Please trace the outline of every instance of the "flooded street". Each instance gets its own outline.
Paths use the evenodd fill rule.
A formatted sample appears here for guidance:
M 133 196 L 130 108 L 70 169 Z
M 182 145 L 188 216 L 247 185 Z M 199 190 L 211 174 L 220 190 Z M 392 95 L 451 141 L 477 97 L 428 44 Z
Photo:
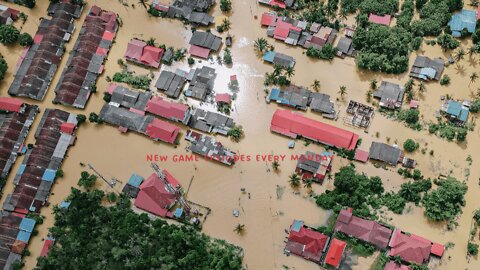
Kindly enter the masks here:
M 305 113 L 308 117 L 356 132 L 364 140 L 359 148 L 367 150 L 373 140 L 401 144 L 408 138 L 413 139 L 428 151 L 406 154 L 418 161 L 418 167 L 426 177 L 437 177 L 441 174 L 454 176 L 460 181 L 466 180 L 468 191 L 465 197 L 467 202 L 455 230 L 447 232 L 445 224 L 433 224 L 423 216 L 423 210 L 414 206 L 402 215 L 389 214 L 385 221 L 406 231 L 440 243 L 454 242 L 454 248 L 447 250 L 438 269 L 480 269 L 480 261 L 475 258 L 467 262 L 467 245 L 473 213 L 480 205 L 479 187 L 480 167 L 480 130 L 477 125 L 464 144 L 450 142 L 428 134 L 427 130 L 418 132 L 384 117 L 377 111 L 367 134 L 362 130 L 344 126 L 343 120 L 348 99 L 366 103 L 366 94 L 372 79 L 404 84 L 408 79 L 408 74 L 390 75 L 358 71 L 352 58 L 335 58 L 332 62 L 308 59 L 301 47 L 291 47 L 267 37 L 265 28 L 260 28 L 259 17 L 268 9 L 258 5 L 256 0 L 234 0 L 230 33 L 234 39 L 232 48 L 233 64 L 231 68 L 206 61 L 197 61 L 193 67 L 210 66 L 216 68 L 217 76 L 214 90 L 218 93 L 228 92 L 229 75 L 237 75 L 240 89 L 231 116 L 245 130 L 245 137 L 238 144 L 223 136 L 216 136 L 217 140 L 238 154 L 276 154 L 280 155 L 303 154 L 307 149 L 318 153 L 324 148 L 313 144 L 306 146 L 298 140 L 294 149 L 287 149 L 288 138 L 270 133 L 269 127 L 273 112 L 280 107 L 275 104 L 266 104 L 263 84 L 265 72 L 271 72 L 273 67 L 264 63 L 254 51 L 253 44 L 258 37 L 265 37 L 276 51 L 292 56 L 297 60 L 292 84 L 308 87 L 317 79 L 321 82 L 320 92 L 330 94 L 334 101 L 338 96 L 339 87 L 344 84 L 347 88 L 346 102 L 338 101 L 340 115 L 337 121 L 328 120 L 313 112 Z M 286 231 L 294 219 L 300 219 L 312 227 L 323 226 L 330 214 L 315 205 L 314 200 L 307 197 L 303 186 L 297 195 L 289 185 L 288 176 L 294 171 L 296 163 L 288 160 L 281 162 L 278 174 L 270 170 L 272 164 L 261 161 L 239 162 L 231 168 L 201 159 L 198 163 L 165 162 L 159 163 L 186 187 L 194 176 L 188 195 L 189 200 L 210 207 L 212 211 L 203 227 L 203 233 L 241 246 L 245 252 L 244 262 L 249 270 L 280 269 L 284 266 L 300 270 L 319 269 L 318 265 L 295 256 L 285 256 L 283 252 Z M 64 200 L 72 187 L 76 187 L 80 172 L 88 169 L 79 163 L 91 164 L 106 178 L 116 177 L 125 183 L 133 172 L 146 177 L 152 172 L 146 156 L 150 154 L 173 155 L 186 153 L 187 143 L 183 137 L 187 129 L 182 127 L 180 145 L 176 147 L 151 141 L 148 137 L 132 133 L 122 134 L 114 126 L 86 123 L 77 130 L 77 142 L 68 152 L 62 168 L 66 174 L 54 184 L 49 200 L 53 206 Z M 123 0 L 131 5 L 127 8 L 115 0 L 88 1 L 86 9 L 95 4 L 104 9 L 118 12 L 123 24 L 119 30 L 105 66 L 105 71 L 97 82 L 98 92 L 91 97 L 84 111 L 51 104 L 55 95 L 53 89 L 59 78 L 86 14 L 75 22 L 76 30 L 67 47 L 66 53 L 43 102 L 25 101 L 40 106 L 42 112 L 47 108 L 55 108 L 87 115 L 91 112 L 99 112 L 103 104 L 103 93 L 109 84 L 105 79 L 121 69 L 116 60 L 122 59 L 129 40 L 134 37 L 145 39 L 155 38 L 157 43 L 186 49 L 192 32 L 178 20 L 174 20 L 150 17 L 137 1 Z M 480 86 L 479 82 L 469 84 L 469 75 L 478 68 L 480 57 L 472 58 L 466 57 L 460 63 L 465 72 L 453 65 L 443 72 L 451 77 L 451 86 L 441 86 L 435 82 L 426 84 L 426 91 L 420 98 L 420 112 L 424 121 L 435 121 L 434 113 L 441 107 L 440 97 L 449 94 L 456 99 L 472 99 L 472 93 Z M 26 269 L 33 269 L 49 228 L 53 225 L 52 206 L 42 208 L 41 214 L 45 216 L 44 224 L 37 226 L 39 234 L 31 239 L 29 249 L 32 255 L 25 257 Z M 383 179 L 386 190 L 397 190 L 405 180 L 397 173 L 397 168 L 375 168 L 372 163 L 356 164 L 357 170 L 372 176 L 377 175 Z M 8 88 L 13 79 L 14 68 L 23 50 L 19 45 L 8 47 L 0 45 L 0 53 L 7 59 L 9 70 L 0 86 L 0 95 L 6 96 Z M 22 31 L 35 35 L 40 17 L 45 17 L 49 0 L 39 0 L 34 10 L 7 4 L 30 15 Z M 449 57 L 439 47 L 423 44 L 421 51 L 412 53 L 410 64 L 419 53 L 431 57 Z M 13 189 L 12 179 L 22 161 L 23 156 L 16 161 L 2 194 L 9 194 Z M 317 194 L 333 187 L 333 180 L 326 180 L 322 186 L 314 185 L 313 189 Z M 162 65 L 161 70 L 189 69 L 186 59 L 170 67 Z M 369 269 L 373 260 L 361 258 L 355 269 Z M 336 156 L 333 166 L 333 173 L 349 162 Z M 33 133 L 40 121 L 39 114 L 25 143 L 34 143 Z M 239 237 L 233 230 L 238 223 L 245 224 L 245 233 Z M 137 74 L 148 74 L 150 70 L 129 64 Z M 277 199 L 277 186 L 284 187 L 283 197 Z M 98 188 L 109 191 L 108 187 L 99 179 Z M 233 209 L 241 210 L 238 219 L 232 216 Z M 469 154 L 474 160 L 470 167 L 465 160 Z M 467 180 L 464 171 L 469 168 L 470 174 Z M 213 15 L 220 15 L 218 4 Z M 124 184 L 119 184 L 115 190 L 120 191 Z M 242 194 L 241 187 L 252 196 Z M 158 76 L 159 70 L 151 70 Z M 428 153 L 434 149 L 433 157 Z

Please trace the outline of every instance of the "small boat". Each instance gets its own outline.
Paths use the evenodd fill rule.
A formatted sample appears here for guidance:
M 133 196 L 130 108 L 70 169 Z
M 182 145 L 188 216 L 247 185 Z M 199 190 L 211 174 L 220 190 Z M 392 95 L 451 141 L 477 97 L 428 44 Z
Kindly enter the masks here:
M 237 209 L 233 209 L 232 213 L 234 217 L 239 217 L 239 213 L 240 214 L 238 210 Z

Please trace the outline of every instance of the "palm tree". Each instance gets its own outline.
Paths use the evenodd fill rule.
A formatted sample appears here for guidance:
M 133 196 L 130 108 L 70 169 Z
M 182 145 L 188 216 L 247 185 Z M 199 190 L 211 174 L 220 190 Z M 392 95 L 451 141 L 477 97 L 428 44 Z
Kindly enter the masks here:
M 473 72 L 470 76 L 470 81 L 469 85 L 477 80 L 475 79 L 478 79 L 478 74 L 475 72 Z
M 156 44 L 156 39 L 152 37 L 145 43 L 150 46 L 155 46 Z
M 320 88 L 321 85 L 319 80 L 315 79 L 312 85 L 311 85 L 314 90 L 318 92 Z
M 342 8 L 339 15 L 340 15 L 340 19 L 343 20 L 347 20 L 347 15 L 348 15 L 345 9 Z
M 148 0 L 139 0 L 138 3 L 142 5 L 145 9 L 148 9 L 148 5 L 147 4 Z
M 308 189 L 311 189 L 312 187 L 313 182 L 314 182 L 312 178 L 309 178 L 305 180 L 304 183 L 304 187 Z
M 290 180 L 289 181 L 292 187 L 298 187 L 300 184 L 300 178 L 298 174 L 294 173 L 289 176 Z
M 278 76 L 281 75 L 282 71 L 283 71 L 283 67 L 278 65 L 276 65 L 274 66 L 274 70 L 273 72 L 274 76 Z
M 243 233 L 245 229 L 245 225 L 243 224 L 237 224 L 235 227 L 234 232 L 235 232 L 239 235 L 243 234 Z
M 226 18 L 224 18 L 222 22 L 222 27 L 224 30 L 225 31 L 229 31 L 231 27 L 231 22 Z
M 285 75 L 289 78 L 291 78 L 295 73 L 295 71 L 293 67 L 289 66 L 285 69 Z
M 457 52 L 455 56 L 455 58 L 457 62 L 457 65 L 459 61 L 463 59 L 464 59 L 465 54 L 465 50 L 462 48 L 460 48 Z
M 346 86 L 342 85 L 341 87 L 340 85 L 340 89 L 338 93 L 339 93 L 342 98 L 347 94 L 347 90 Z
M 269 46 L 268 41 L 264 38 L 259 38 L 255 40 L 254 45 L 255 49 L 256 49 L 261 53 L 263 53 Z
M 377 81 L 378 80 L 374 79 L 372 81 L 371 79 L 370 85 L 370 89 L 372 90 L 376 90 L 377 86 Z
M 280 165 L 278 161 L 277 162 L 276 160 L 272 162 L 272 167 L 274 171 L 278 171 Z
M 426 89 L 425 84 L 424 85 L 423 81 L 421 81 L 418 86 L 418 88 L 419 92 L 423 93 Z

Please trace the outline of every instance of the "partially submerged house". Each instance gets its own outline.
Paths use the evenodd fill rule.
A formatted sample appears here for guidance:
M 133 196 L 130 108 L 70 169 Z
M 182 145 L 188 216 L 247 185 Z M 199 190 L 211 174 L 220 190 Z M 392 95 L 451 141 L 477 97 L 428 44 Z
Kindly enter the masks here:
M 386 263 L 384 269 L 382 270 L 413 270 L 408 266 L 403 264 L 399 264 L 393 261 L 390 261 Z
M 319 113 L 321 113 L 323 117 L 331 119 L 336 119 L 337 115 L 337 113 L 335 109 L 335 106 L 331 99 L 330 95 L 322 93 L 314 92 L 313 91 L 310 95 L 310 103 L 309 105 L 312 111 Z
M 359 138 L 359 136 L 352 132 L 342 129 L 311 119 L 307 118 L 300 114 L 285 110 L 281 110 L 277 109 L 272 118 L 270 129 L 273 132 L 295 139 L 300 137 L 324 144 L 330 146 L 347 150 L 351 150 L 355 149 Z
M 167 17 L 183 19 L 194 25 L 201 26 L 207 26 L 214 22 L 214 17 L 208 14 L 208 12 L 215 2 L 214 0 L 174 0 L 170 6 L 164 4 L 158 3 L 158 1 L 153 2 L 152 6 L 161 12 L 164 12 Z
M 376 142 L 372 142 L 369 152 L 369 158 L 375 160 L 383 162 L 393 166 L 396 166 L 398 163 L 403 161 L 404 156 L 404 152 L 400 149 L 397 147 L 389 145 L 384 143 Z
M 449 99 L 443 104 L 441 109 L 446 118 L 452 122 L 453 123 L 461 126 L 465 124 L 468 120 L 469 112 L 469 108 L 465 103 L 461 103 L 452 99 Z
M 444 69 L 445 63 L 443 59 L 439 58 L 431 59 L 425 56 L 417 56 L 411 69 L 409 76 L 420 79 L 425 81 L 434 80 L 440 80 L 442 74 Z
M 189 42 L 190 46 L 189 53 L 193 56 L 202 58 L 207 59 L 212 51 L 217 52 L 220 48 L 222 44 L 222 40 L 221 37 L 216 36 L 210 32 L 205 32 L 196 30 L 193 34 Z
M 448 24 L 452 33 L 452 36 L 457 37 L 461 37 L 464 30 L 464 28 L 467 33 L 474 33 L 476 28 L 477 14 L 477 12 L 472 10 L 466 10 L 464 9 L 460 11 L 462 12 L 458 12 L 454 14 L 453 14 Z
M 4 179 L 6 180 L 18 156 L 22 154 L 26 151 L 25 140 L 29 132 L 31 126 L 36 115 L 40 109 L 36 106 L 25 104 L 22 100 L 8 97 L 0 97 L 0 124 L 0 179 Z M 3 186 L 0 186 L 0 190 L 4 187 Z
M 295 65 L 295 60 L 293 57 L 280 53 L 278 53 L 274 51 L 268 51 L 263 55 L 262 59 L 266 62 L 270 63 L 276 66 L 279 66 L 283 68 L 293 68 Z
M 11 25 L 13 22 L 17 20 L 20 12 L 19 10 L 13 9 L 3 5 L 0 5 L 0 25 Z
M 344 123 L 357 127 L 364 128 L 368 128 L 374 115 L 374 108 L 370 106 L 351 100 L 350 100 L 346 111 L 348 116 L 344 117 Z
M 277 89 L 275 88 L 271 90 L 269 94 L 266 98 L 267 103 L 273 101 L 279 104 L 301 110 L 306 111 L 310 103 L 310 97 L 311 93 L 309 90 L 302 87 L 292 86 L 287 87 L 289 88 L 283 89 Z
M 143 183 L 144 179 L 143 177 L 136 174 L 132 174 L 127 183 L 122 190 L 122 193 L 126 194 L 127 196 L 131 198 L 135 198 L 137 197 L 140 190 L 140 185 Z
M 112 45 L 119 26 L 116 13 L 103 10 L 100 7 L 93 5 L 86 17 L 78 38 L 69 56 L 69 58 L 55 89 L 56 96 L 53 102 L 65 105 L 83 109 L 86 105 L 91 93 L 96 91 L 96 81 L 104 69 L 104 62 Z
M 199 130 L 203 132 L 216 134 L 217 133 L 224 135 L 227 135 L 228 131 L 235 126 L 233 119 L 224 115 L 214 112 L 208 111 L 201 109 L 197 108 L 191 113 L 191 117 L 188 126 L 195 129 Z
M 164 71 L 162 71 L 155 85 L 155 86 L 158 90 L 162 91 L 169 97 L 173 98 L 177 98 L 179 97 L 184 86 L 186 82 L 187 81 L 185 76 L 184 76 L 178 72 Z
M 194 153 L 199 155 L 209 160 L 213 160 L 229 166 L 233 165 L 235 162 L 235 157 L 236 153 L 224 147 L 221 143 L 216 141 L 213 137 L 200 134 L 200 133 L 190 130 L 188 130 L 185 136 L 185 140 L 189 141 L 191 143 L 188 149 Z
M 357 238 L 374 245 L 381 250 L 385 250 L 387 247 L 392 233 L 391 229 L 375 221 L 373 221 L 354 216 L 352 214 L 352 208 L 348 209 L 342 209 L 339 214 L 335 223 L 334 228 L 334 232 L 341 232 L 351 237 Z
M 400 230 L 399 229 L 395 229 L 389 243 L 390 250 L 388 254 L 389 256 L 394 257 L 399 256 L 402 261 L 410 263 L 422 264 L 427 263 L 429 259 L 432 252 L 432 242 L 426 239 L 416 235 L 412 234 L 407 235 Z
M 368 22 L 382 25 L 389 26 L 391 22 L 392 16 L 387 14 L 382 16 L 374 14 L 375 13 L 370 13 L 368 18 Z
M 27 97 L 36 100 L 43 100 L 44 97 L 65 51 L 64 47 L 65 43 L 69 41 L 74 29 L 74 19 L 80 18 L 82 7 L 80 6 L 71 4 L 67 2 L 50 5 L 52 17 L 51 19 L 41 18 L 37 32 L 34 37 L 34 44 L 28 48 L 26 50 L 19 61 L 15 74 L 14 79 L 7 92 L 13 96 Z
M 338 33 L 338 31 L 337 30 L 330 27 L 325 26 L 321 26 L 318 32 L 311 34 L 307 34 L 305 31 L 304 34 L 306 34 L 306 40 L 303 45 L 301 43 L 300 45 L 307 49 L 311 47 L 318 49 L 324 48 L 323 47 L 327 44 L 331 44 L 332 46 L 334 42 Z
M 289 236 L 284 249 L 286 253 L 291 253 L 309 260 L 314 262 L 320 264 L 323 256 L 326 251 L 330 239 L 329 237 L 306 226 L 305 226 L 303 221 L 298 220 L 294 220 L 290 228 Z
M 294 8 L 295 4 L 295 0 L 258 0 L 258 3 L 261 4 L 269 6 L 275 8 L 283 9 L 290 8 Z
M 390 109 L 397 109 L 401 107 L 403 102 L 404 94 L 404 87 L 397 84 L 385 81 L 382 81 L 378 89 L 373 93 L 373 97 L 379 99 L 379 106 Z
M 331 169 L 333 158 L 334 154 L 326 151 L 319 154 L 314 153 L 310 151 L 305 152 L 307 153 L 301 155 L 298 159 L 295 171 L 301 175 L 303 179 L 312 179 L 317 182 L 322 183 L 325 178 L 327 174 Z
M 106 91 L 111 95 L 110 102 L 118 106 L 128 108 L 132 108 L 137 110 L 144 111 L 148 101 L 152 98 L 152 93 L 149 91 L 134 91 L 120 85 L 115 84 L 111 84 Z
M 218 105 L 225 105 L 230 106 L 231 104 L 232 98 L 230 94 L 226 93 L 215 94 L 215 103 Z
M 185 96 L 200 100 L 205 101 L 207 97 L 213 90 L 215 80 L 216 76 L 215 69 L 205 66 L 201 67 L 203 68 L 191 69 L 187 76 L 187 80 L 189 81 L 189 85 L 188 89 L 183 92 Z
M 271 26 L 275 26 L 277 21 L 278 17 L 276 12 L 265 12 L 267 13 L 263 13 L 261 19 L 261 25 L 264 26 L 270 27 Z
M 143 66 L 154 68 L 159 68 L 163 55 L 165 51 L 164 49 L 149 45 L 144 41 L 134 38 L 128 43 L 126 52 L 125 52 L 124 56 L 127 60 Z
M 341 58 L 343 58 L 346 56 L 354 57 L 356 56 L 356 52 L 353 46 L 353 43 L 352 38 L 346 37 L 340 37 L 339 41 L 336 47 L 337 49 L 337 56 Z
M 333 238 L 333 239 L 330 244 L 330 246 L 325 258 L 324 264 L 332 267 L 336 269 L 338 269 L 343 258 L 344 253 L 346 246 L 346 242 L 343 241 L 336 238 Z
M 191 116 L 190 109 L 187 105 L 184 104 L 171 102 L 160 97 L 153 97 L 146 103 L 146 111 L 150 113 L 161 117 L 167 119 L 187 125 L 189 122 Z
M 0 214 L 0 236 L 2 243 L 2 252 L 0 252 L 0 269 L 15 269 L 14 265 L 21 261 L 24 254 L 24 250 L 26 250 L 30 239 L 33 233 L 36 223 L 34 219 L 29 218 L 6 211 L 2 211 Z

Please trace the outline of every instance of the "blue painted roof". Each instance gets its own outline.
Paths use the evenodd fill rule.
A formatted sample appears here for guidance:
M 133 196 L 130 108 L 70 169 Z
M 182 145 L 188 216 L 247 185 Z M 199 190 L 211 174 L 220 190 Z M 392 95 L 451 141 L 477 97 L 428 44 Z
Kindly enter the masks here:
M 321 153 L 321 156 L 333 156 L 333 153 L 326 151 L 325 151 Z
M 286 99 L 280 97 L 281 90 L 277 89 L 273 89 L 270 91 L 269 98 L 271 100 L 273 100 L 279 103 L 287 105 L 290 105 L 290 101 Z
M 24 171 L 26 166 L 25 164 L 21 164 L 18 170 L 17 175 L 19 175 L 23 174 Z
M 299 232 L 299 231 L 303 226 L 304 222 L 303 224 L 303 221 L 299 220 L 294 220 L 293 224 L 292 225 L 291 230 L 296 231 L 294 232 Z
M 462 109 L 459 116 L 458 115 L 458 119 L 462 121 L 462 122 L 466 122 L 468 118 L 469 111 L 466 109 L 462 108 Z
M 19 226 L 19 229 L 28 232 L 32 232 L 35 226 L 35 220 L 30 218 L 23 218 Z
M 469 33 L 473 33 L 475 31 L 476 25 L 476 11 L 468 10 L 462 10 L 461 13 L 457 13 L 453 14 L 451 19 L 448 24 L 449 25 L 451 30 L 452 30 L 452 35 L 457 36 L 466 27 Z
M 130 183 L 130 185 L 135 187 L 139 187 L 142 182 L 143 182 L 144 178 L 136 174 L 132 174 L 128 182 L 129 185 Z
M 181 218 L 183 214 L 183 208 L 177 208 L 174 213 L 174 216 L 177 218 Z
M 21 241 L 25 243 L 28 243 L 31 236 L 31 232 L 21 231 L 19 231 L 19 232 L 16 239 Z
M 432 68 L 428 67 L 424 68 L 421 68 L 420 73 L 421 77 L 422 75 L 425 77 L 425 81 L 428 77 L 430 79 L 434 78 L 436 74 L 436 70 Z
M 462 106 L 459 102 L 452 100 L 451 100 L 448 105 L 446 113 L 456 116 L 459 116 L 461 112 L 462 108 Z
M 276 54 L 277 53 L 273 51 L 270 51 L 266 52 L 263 56 L 263 60 L 268 62 L 273 63 L 274 58 Z
M 27 147 L 25 146 L 23 146 L 20 152 L 23 154 L 25 154 L 27 150 Z
M 66 201 L 62 201 L 59 205 L 60 208 L 64 209 L 68 209 L 71 203 L 72 202 Z
M 42 177 L 42 181 L 43 180 L 50 182 L 54 182 L 52 181 L 54 180 L 56 175 L 56 171 L 51 169 L 46 169 Z

